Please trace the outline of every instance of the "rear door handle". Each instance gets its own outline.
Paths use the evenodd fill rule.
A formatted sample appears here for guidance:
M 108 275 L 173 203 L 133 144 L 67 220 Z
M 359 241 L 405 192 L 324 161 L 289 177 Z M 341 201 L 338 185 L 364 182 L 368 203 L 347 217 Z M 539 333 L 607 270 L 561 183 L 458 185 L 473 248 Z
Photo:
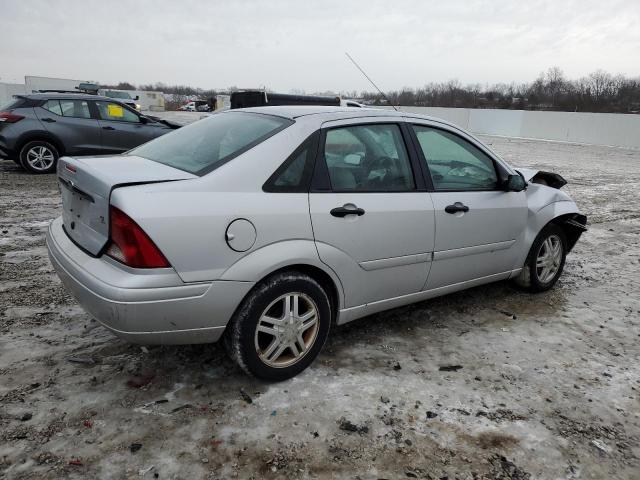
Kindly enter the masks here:
M 115 130 L 115 128 L 110 126 L 103 126 L 105 127 L 101 127 L 105 130 Z
M 43 118 L 42 121 L 45 122 L 50 123 L 54 123 L 57 121 L 51 118 Z
M 446 206 L 445 208 L 445 212 L 450 214 L 454 214 L 458 212 L 467 212 L 469 211 L 469 207 L 464 205 L 460 202 L 455 202 L 454 204 Z
M 347 208 L 345 206 L 333 208 L 330 212 L 331 215 L 335 217 L 344 217 L 348 215 L 354 215 L 361 216 L 365 214 L 365 210 L 354 206 L 353 208 Z

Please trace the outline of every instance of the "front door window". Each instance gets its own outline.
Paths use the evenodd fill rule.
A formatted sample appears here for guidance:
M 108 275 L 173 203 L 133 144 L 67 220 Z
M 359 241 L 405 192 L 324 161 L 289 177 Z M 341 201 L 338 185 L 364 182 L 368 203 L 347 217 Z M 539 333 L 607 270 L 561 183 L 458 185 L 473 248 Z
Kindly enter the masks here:
M 414 130 L 427 163 L 435 191 L 486 190 L 494 190 L 498 188 L 498 179 L 492 159 L 479 149 L 465 140 L 451 133 L 434 128 L 415 125 Z
M 98 101 L 96 102 L 100 116 L 100 119 L 104 120 L 119 121 L 131 123 L 140 123 L 140 119 L 138 115 L 129 110 L 119 103 Z

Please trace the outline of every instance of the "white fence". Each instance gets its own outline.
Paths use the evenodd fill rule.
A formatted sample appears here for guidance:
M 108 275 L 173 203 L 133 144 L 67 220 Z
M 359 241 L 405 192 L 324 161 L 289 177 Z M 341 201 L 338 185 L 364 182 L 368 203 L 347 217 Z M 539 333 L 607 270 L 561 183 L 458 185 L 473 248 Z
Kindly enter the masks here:
M 628 114 L 558 112 L 486 109 L 442 108 L 435 107 L 398 107 L 403 111 L 418 113 L 441 118 L 451 122 L 473 133 L 560 141 L 631 148 L 640 148 L 640 115 Z

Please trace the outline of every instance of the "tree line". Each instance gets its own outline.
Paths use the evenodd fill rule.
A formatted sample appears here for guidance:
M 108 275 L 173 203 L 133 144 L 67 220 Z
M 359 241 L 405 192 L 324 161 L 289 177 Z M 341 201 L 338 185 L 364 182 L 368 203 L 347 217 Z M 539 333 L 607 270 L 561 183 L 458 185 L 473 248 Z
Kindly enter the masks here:
M 407 88 L 386 93 L 388 99 L 393 105 L 412 106 L 507 109 L 594 112 L 640 113 L 640 78 L 629 78 L 622 75 L 614 75 L 602 70 L 598 70 L 586 76 L 576 80 L 567 79 L 560 68 L 554 66 L 541 74 L 533 83 L 484 85 L 474 84 L 463 85 L 457 80 L 440 83 L 430 83 L 421 88 Z M 385 104 L 386 100 L 377 92 L 363 92 L 360 96 L 366 103 Z
M 378 92 L 369 91 L 317 92 L 313 93 L 331 96 L 338 94 L 345 98 L 357 99 L 367 104 L 376 105 L 384 105 L 389 103 L 400 106 L 479 108 L 595 112 L 640 113 L 640 77 L 632 78 L 621 75 L 614 75 L 602 70 L 597 70 L 586 76 L 575 80 L 567 79 L 560 67 L 551 67 L 531 83 L 512 84 L 500 83 L 491 85 L 471 84 L 463 85 L 459 80 L 450 80 L 446 82 L 431 82 L 420 88 L 405 87 L 400 90 L 386 92 L 386 98 Z M 204 89 L 181 85 L 168 85 L 161 82 L 136 86 L 128 82 L 121 82 L 116 85 L 104 87 L 128 90 L 158 91 L 172 95 L 175 103 L 179 104 L 188 99 L 198 98 L 206 100 L 219 94 L 228 94 L 238 89 L 234 87 L 223 89 Z M 294 89 L 290 93 L 304 94 L 304 90 Z

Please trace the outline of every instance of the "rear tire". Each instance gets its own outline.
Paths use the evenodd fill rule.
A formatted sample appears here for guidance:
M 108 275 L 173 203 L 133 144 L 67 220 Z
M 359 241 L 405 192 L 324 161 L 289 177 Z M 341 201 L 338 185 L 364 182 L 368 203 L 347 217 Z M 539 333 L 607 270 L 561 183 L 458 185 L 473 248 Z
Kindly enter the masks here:
M 293 377 L 308 367 L 318 355 L 328 336 L 331 320 L 331 311 L 329 298 L 321 286 L 312 278 L 299 272 L 291 271 L 276 274 L 257 285 L 244 300 L 234 315 L 225 332 L 224 343 L 230 357 L 246 372 L 258 378 L 271 381 L 281 381 Z
M 21 165 L 29 172 L 39 174 L 50 173 L 56 170 L 59 153 L 57 148 L 50 142 L 43 140 L 28 141 L 22 148 L 19 155 Z
M 562 273 L 566 259 L 567 243 L 566 237 L 563 230 L 557 225 L 550 223 L 542 229 L 534 241 L 526 260 L 522 271 L 515 281 L 517 285 L 532 292 L 542 292 L 551 289 L 555 284 Z

